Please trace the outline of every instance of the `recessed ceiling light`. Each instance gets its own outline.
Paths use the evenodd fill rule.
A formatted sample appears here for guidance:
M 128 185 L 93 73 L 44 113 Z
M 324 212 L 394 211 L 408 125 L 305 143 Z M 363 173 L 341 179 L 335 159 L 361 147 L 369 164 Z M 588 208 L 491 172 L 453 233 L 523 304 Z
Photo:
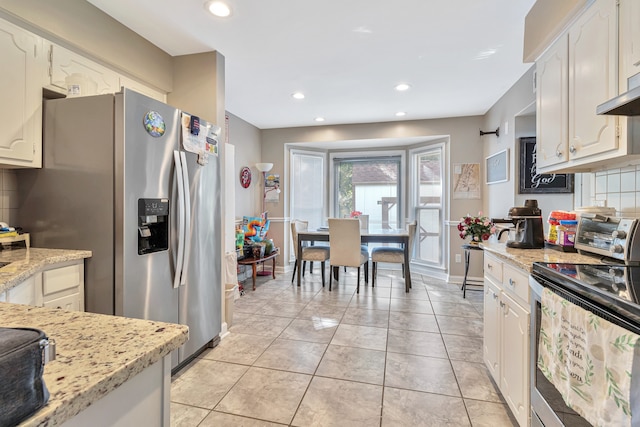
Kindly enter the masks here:
M 402 111 L 400 111 L 394 114 L 398 117 L 401 117 L 406 115 L 406 112 Z
M 326 120 L 322 117 L 316 117 L 314 120 L 317 122 L 323 122 Z
M 410 85 L 406 83 L 400 83 L 395 86 L 395 89 L 398 91 L 405 91 L 409 89 L 410 87 Z
M 232 13 L 228 5 L 222 1 L 216 1 L 218 0 L 206 3 L 206 6 L 210 13 L 216 16 L 221 17 L 227 17 Z
M 305 97 L 305 95 L 301 92 L 296 92 L 291 95 L 291 96 L 296 99 L 304 99 Z

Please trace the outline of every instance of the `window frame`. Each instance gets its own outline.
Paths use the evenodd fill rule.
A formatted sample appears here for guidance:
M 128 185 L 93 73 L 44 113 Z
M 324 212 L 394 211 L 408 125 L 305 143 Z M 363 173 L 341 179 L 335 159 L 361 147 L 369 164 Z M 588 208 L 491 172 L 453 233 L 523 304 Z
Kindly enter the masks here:
M 398 204 L 399 208 L 398 215 L 401 229 L 406 222 L 405 216 L 406 208 L 405 210 L 406 179 L 406 175 L 402 173 L 406 170 L 406 150 L 374 150 L 372 151 L 359 152 L 349 151 L 340 152 L 338 151 L 329 153 L 329 175 L 332 179 L 329 179 L 329 211 L 334 217 L 337 213 L 337 198 L 336 173 L 335 162 L 342 159 L 349 160 L 353 160 L 360 159 L 364 161 L 380 158 L 399 158 L 400 162 L 400 167 L 398 175 L 399 184 L 398 193 Z
M 427 268 L 444 271 L 447 270 L 449 251 L 448 239 L 449 231 L 448 223 L 447 219 L 449 214 L 450 196 L 449 180 L 446 172 L 446 168 L 449 163 L 449 145 L 448 140 L 438 140 L 412 149 L 408 150 L 410 160 L 409 175 L 408 179 L 410 187 L 408 210 L 412 213 L 412 217 L 417 221 L 419 220 L 419 211 L 423 209 L 420 204 L 420 189 L 418 163 L 419 156 L 436 149 L 440 151 L 441 155 L 440 180 L 441 178 L 442 195 L 440 203 L 441 218 L 439 219 L 440 224 L 441 234 L 439 238 L 440 258 L 438 264 L 423 260 L 417 257 L 413 257 L 412 262 Z M 416 246 L 420 246 L 420 224 L 418 223 L 417 235 L 415 241 Z

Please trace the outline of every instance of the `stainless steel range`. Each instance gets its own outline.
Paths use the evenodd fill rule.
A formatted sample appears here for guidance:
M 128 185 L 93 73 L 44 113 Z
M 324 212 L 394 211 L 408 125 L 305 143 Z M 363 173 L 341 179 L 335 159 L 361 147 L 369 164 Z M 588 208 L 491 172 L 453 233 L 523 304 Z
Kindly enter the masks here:
M 532 410 L 531 425 L 549 427 L 572 427 L 593 426 L 589 422 L 566 405 L 562 397 L 537 366 L 541 316 L 541 297 L 543 289 L 547 288 L 559 296 L 608 321 L 635 333 L 640 334 L 640 232 L 637 219 L 592 216 L 581 217 L 576 236 L 576 246 L 581 253 L 593 256 L 593 263 L 586 264 L 534 263 L 529 282 L 532 290 L 531 315 L 531 400 Z M 633 382 L 631 403 L 632 412 L 636 414 L 632 419 L 632 426 L 640 425 L 640 384 Z M 640 350 L 636 350 L 634 367 L 640 364 Z

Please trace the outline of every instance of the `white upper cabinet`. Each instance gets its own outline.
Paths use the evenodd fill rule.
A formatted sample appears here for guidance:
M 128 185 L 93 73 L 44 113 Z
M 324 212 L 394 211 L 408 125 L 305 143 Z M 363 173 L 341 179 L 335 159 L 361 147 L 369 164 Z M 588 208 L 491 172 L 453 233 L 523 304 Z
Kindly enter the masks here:
M 620 0 L 619 13 L 620 39 L 620 91 L 623 92 L 627 90 L 627 79 L 632 76 L 640 72 L 640 1 L 636 0 Z
M 536 86 L 537 156 L 537 168 L 541 168 L 568 161 L 568 42 L 568 37 L 565 33 L 539 59 L 536 64 Z
M 615 0 L 599 0 L 585 12 L 569 30 L 569 159 L 578 159 L 616 149 L 619 145 L 616 133 L 617 120 L 616 116 L 596 115 L 596 106 L 618 95 L 617 78 L 617 48 L 618 44 L 617 5 Z
M 85 84 L 90 87 L 80 93 L 81 95 L 90 94 L 103 94 L 114 93 L 119 90 L 118 81 L 118 76 L 116 72 L 69 50 L 54 44 L 49 44 L 50 70 L 50 84 L 59 90 L 67 94 L 67 84 L 66 79 L 73 74 L 80 74 L 86 79 Z
M 156 90 L 142 83 L 119 74 L 119 73 L 60 46 L 53 44 L 49 44 L 50 54 L 50 85 L 56 90 L 68 94 L 67 77 L 76 74 L 81 75 L 80 87 L 84 84 L 88 88 L 80 88 L 80 96 L 96 94 L 106 94 L 118 92 L 123 86 L 131 89 L 162 102 L 166 102 L 166 94 Z
M 0 20 L 0 55 L 2 62 L 0 69 L 0 91 L 4 101 L 0 103 L 0 167 L 42 167 L 41 147 L 43 66 L 45 60 L 42 50 L 42 40 L 36 36 L 19 28 L 5 21 Z
M 631 138 L 627 138 L 626 120 L 621 117 L 595 114 L 597 106 L 619 95 L 619 72 L 621 65 L 618 52 L 619 40 L 624 40 L 623 30 L 618 21 L 618 2 L 614 0 L 596 0 L 572 23 L 568 29 L 536 62 L 537 84 L 537 133 L 538 153 L 537 166 L 540 173 L 593 171 L 630 161 L 629 155 L 637 155 L 640 151 Z M 637 6 L 640 10 L 640 1 L 631 0 Z

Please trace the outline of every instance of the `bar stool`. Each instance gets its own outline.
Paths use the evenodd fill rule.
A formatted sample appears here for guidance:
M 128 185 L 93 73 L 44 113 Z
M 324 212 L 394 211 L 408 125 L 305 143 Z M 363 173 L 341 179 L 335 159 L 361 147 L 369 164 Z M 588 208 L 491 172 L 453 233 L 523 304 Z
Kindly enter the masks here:
M 469 244 L 464 244 L 461 246 L 464 251 L 464 277 L 461 288 L 463 292 L 463 298 L 466 298 L 466 291 L 468 285 L 477 286 L 483 286 L 484 282 L 480 280 L 474 279 L 468 279 L 468 273 L 470 261 L 470 257 L 471 251 L 484 251 L 479 245 Z M 469 289 L 472 290 L 482 290 L 480 289 Z

